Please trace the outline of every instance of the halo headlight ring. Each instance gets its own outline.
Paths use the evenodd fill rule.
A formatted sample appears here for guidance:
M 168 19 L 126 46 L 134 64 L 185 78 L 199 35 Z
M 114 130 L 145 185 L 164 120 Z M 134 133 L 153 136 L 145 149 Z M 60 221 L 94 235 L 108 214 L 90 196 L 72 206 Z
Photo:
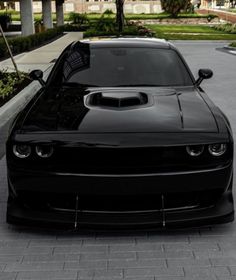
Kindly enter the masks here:
M 44 145 L 38 145 L 35 147 L 35 151 L 37 155 L 41 158 L 48 158 L 52 156 L 54 150 L 52 146 Z
M 13 145 L 13 152 L 15 156 L 22 159 L 27 158 L 31 155 L 31 147 L 29 145 L 25 144 L 17 144 Z
M 215 144 L 211 144 L 208 146 L 208 150 L 211 155 L 217 157 L 221 156 L 225 153 L 227 149 L 227 145 L 223 143 L 217 143 Z

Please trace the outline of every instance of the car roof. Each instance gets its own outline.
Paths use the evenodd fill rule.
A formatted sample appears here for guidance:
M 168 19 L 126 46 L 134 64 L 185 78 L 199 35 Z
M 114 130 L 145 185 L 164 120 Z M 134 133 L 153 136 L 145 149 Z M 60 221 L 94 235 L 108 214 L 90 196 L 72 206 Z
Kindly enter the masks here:
M 107 37 L 103 37 L 97 38 L 99 37 L 93 37 L 95 38 L 90 38 L 79 41 L 82 43 L 87 43 L 94 47 L 141 47 L 170 48 L 174 48 L 174 46 L 165 40 L 163 39 L 152 38 L 132 37 L 113 37 L 115 38 Z

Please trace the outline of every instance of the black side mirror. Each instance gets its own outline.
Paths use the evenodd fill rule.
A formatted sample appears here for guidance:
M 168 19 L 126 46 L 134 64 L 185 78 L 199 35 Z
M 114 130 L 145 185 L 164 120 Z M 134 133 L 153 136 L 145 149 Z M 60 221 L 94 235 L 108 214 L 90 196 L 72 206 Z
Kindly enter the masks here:
M 213 75 L 213 71 L 209 69 L 200 69 L 198 73 L 199 74 L 199 78 L 198 78 L 195 83 L 198 87 L 204 79 L 210 79 Z
M 46 84 L 44 80 L 43 79 L 43 72 L 40 70 L 34 70 L 30 72 L 29 75 L 30 79 L 39 81 L 42 86 L 44 87 Z

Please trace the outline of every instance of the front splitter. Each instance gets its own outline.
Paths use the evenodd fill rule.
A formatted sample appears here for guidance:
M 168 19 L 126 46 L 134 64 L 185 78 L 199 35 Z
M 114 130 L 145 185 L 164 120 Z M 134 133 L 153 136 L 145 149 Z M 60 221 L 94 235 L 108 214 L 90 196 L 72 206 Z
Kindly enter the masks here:
M 52 228 L 68 228 L 77 230 L 84 229 L 103 229 L 107 230 L 122 229 L 148 229 L 146 230 L 165 228 L 167 229 L 181 227 L 181 228 L 190 227 L 202 226 L 214 224 L 230 222 L 234 220 L 234 209 L 232 193 L 229 191 L 224 193 L 216 203 L 208 207 L 188 210 L 168 211 L 164 209 L 153 211 L 147 211 L 131 213 L 127 212 L 97 212 L 93 211 L 89 212 L 78 210 L 78 203 L 75 207 L 75 211 L 43 211 L 35 210 L 25 207 L 14 201 L 8 202 L 7 215 L 7 222 L 14 224 L 21 224 L 40 227 L 45 226 Z

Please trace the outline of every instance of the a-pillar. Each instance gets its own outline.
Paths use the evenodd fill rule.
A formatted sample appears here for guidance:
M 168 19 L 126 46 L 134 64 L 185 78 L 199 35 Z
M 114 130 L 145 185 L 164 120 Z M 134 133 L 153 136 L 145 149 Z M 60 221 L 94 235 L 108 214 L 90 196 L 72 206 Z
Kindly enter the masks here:
M 63 6 L 64 0 L 56 0 L 56 14 L 57 26 L 61 26 L 64 25 L 64 15 Z
M 32 0 L 21 0 L 20 3 L 20 8 L 21 24 L 22 34 L 23 36 L 27 36 L 35 33 L 34 23 L 33 10 L 33 5 Z
M 53 28 L 52 11 L 51 4 L 51 0 L 42 0 L 42 8 L 43 18 L 43 22 L 44 26 L 46 29 Z

